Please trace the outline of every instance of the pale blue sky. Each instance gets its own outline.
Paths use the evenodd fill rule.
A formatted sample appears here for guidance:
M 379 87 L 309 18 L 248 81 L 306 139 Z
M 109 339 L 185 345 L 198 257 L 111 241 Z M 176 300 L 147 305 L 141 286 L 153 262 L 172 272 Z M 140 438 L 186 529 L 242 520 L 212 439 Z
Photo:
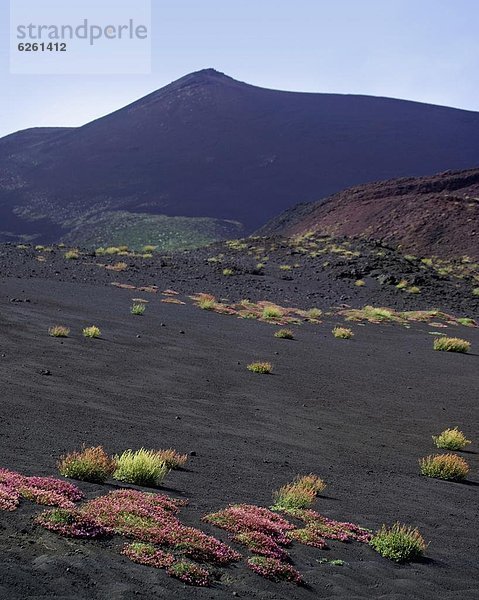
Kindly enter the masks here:
M 46 75 L 9 75 L 9 0 L 0 0 L 0 135 L 33 126 L 76 126 L 108 113 L 192 71 L 213 67 L 237 79 L 265 87 L 300 91 L 365 94 L 395 97 L 479 111 L 479 0 L 153 0 L 152 29 L 153 67 L 151 75 L 46 76 Z M 31 0 L 39 5 L 43 0 Z

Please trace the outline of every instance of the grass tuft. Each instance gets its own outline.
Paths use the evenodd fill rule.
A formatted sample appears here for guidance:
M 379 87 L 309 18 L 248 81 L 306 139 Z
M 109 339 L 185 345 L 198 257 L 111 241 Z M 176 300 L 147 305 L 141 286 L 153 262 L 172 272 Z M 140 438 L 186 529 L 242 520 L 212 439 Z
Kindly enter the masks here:
M 274 306 L 267 306 L 263 309 L 261 317 L 266 320 L 270 320 L 281 319 L 283 316 L 283 312 L 278 308 Z
M 247 369 L 252 372 L 262 374 L 270 374 L 272 371 L 273 367 L 271 363 L 269 362 L 255 362 L 247 365 Z
M 332 332 L 335 338 L 344 339 L 351 339 L 354 335 L 351 329 L 343 327 L 337 326 L 332 330 Z
M 117 465 L 113 477 L 117 480 L 142 486 L 155 487 L 161 483 L 170 470 L 161 456 L 157 451 L 142 449 L 136 451 L 128 450 L 115 458 Z
M 171 449 L 159 450 L 157 453 L 158 457 L 164 462 L 169 469 L 176 470 L 181 469 L 186 463 L 188 459 L 188 454 L 179 454 L 176 450 L 169 448 Z
M 85 327 L 82 332 L 84 337 L 95 339 L 95 338 L 99 338 L 101 335 L 101 330 L 96 326 L 88 326 L 90 327 Z
M 370 544 L 378 553 L 387 558 L 396 562 L 406 562 L 418 559 L 422 556 L 427 547 L 426 543 L 417 528 L 413 528 L 396 522 L 392 527 L 383 526 L 371 539 Z
M 441 337 L 434 340 L 434 350 L 439 351 L 451 352 L 462 353 L 466 353 L 469 351 L 471 344 L 467 341 L 460 338 L 446 337 Z
M 288 329 L 280 329 L 274 333 L 274 337 L 282 339 L 294 340 L 294 335 L 292 330 Z
M 145 313 L 146 307 L 144 303 L 134 303 L 131 308 L 130 310 L 131 314 L 138 316 L 142 316 Z
M 49 328 L 48 332 L 50 336 L 54 337 L 58 337 L 65 338 L 69 336 L 70 330 L 67 326 L 56 325 Z
M 273 493 L 274 504 L 271 510 L 290 510 L 307 508 L 311 506 L 319 493 L 325 489 L 326 483 L 320 478 L 314 474 L 310 474 L 305 476 L 299 476 L 292 482 L 282 487 Z
M 102 446 L 84 448 L 79 452 L 72 452 L 61 457 L 58 463 L 58 469 L 61 475 L 74 479 L 96 483 L 104 483 L 113 473 L 116 467 L 116 463 L 112 458 L 108 456 Z
M 449 454 L 443 454 L 431 455 L 419 460 L 421 474 L 428 477 L 454 481 L 460 481 L 466 478 L 469 471 L 468 463 L 461 457 L 450 452 Z
M 180 559 L 167 568 L 167 573 L 172 577 L 176 578 L 189 585 L 205 587 L 210 585 L 211 581 L 211 577 L 208 570 L 188 560 Z
M 466 438 L 464 434 L 456 427 L 452 429 L 451 428 L 447 429 L 442 432 L 437 436 L 431 436 L 437 448 L 443 449 L 454 450 L 461 450 L 472 442 Z

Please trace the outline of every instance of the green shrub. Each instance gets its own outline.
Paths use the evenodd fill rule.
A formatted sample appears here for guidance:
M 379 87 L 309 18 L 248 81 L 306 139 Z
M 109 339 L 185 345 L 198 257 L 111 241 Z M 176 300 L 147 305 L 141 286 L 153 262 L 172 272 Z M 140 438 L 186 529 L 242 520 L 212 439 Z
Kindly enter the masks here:
M 332 332 L 335 338 L 344 339 L 351 339 L 354 335 L 351 329 L 343 327 L 336 326 L 333 330 Z
M 280 319 L 284 316 L 283 315 L 282 311 L 277 307 L 273 306 L 267 306 L 263 308 L 262 315 L 261 315 L 263 319 L 268 320 Z
M 141 303 L 136 303 L 132 305 L 131 310 L 131 314 L 138 316 L 144 315 L 146 308 L 145 304 Z
M 316 308 L 312 308 L 308 310 L 307 310 L 305 314 L 306 318 L 310 319 L 311 320 L 317 320 L 322 316 L 322 312 L 320 309 Z
M 214 299 L 207 297 L 201 297 L 197 302 L 197 304 L 201 309 L 206 310 L 213 310 L 217 307 L 217 303 Z
M 75 479 L 97 483 L 104 483 L 113 473 L 116 467 L 116 461 L 108 456 L 102 446 L 94 447 L 84 448 L 79 452 L 72 452 L 61 457 L 58 463 L 58 470 L 62 476 Z
M 370 545 L 381 555 L 391 560 L 398 562 L 408 562 L 420 558 L 426 549 L 427 545 L 417 528 L 413 528 L 396 522 L 392 527 L 383 526 L 370 540 Z
M 479 296 L 479 287 L 477 287 L 472 290 L 472 295 L 477 296 Z
M 90 327 L 86 327 L 83 329 L 83 333 L 84 337 L 91 338 L 99 338 L 101 335 L 101 330 L 96 326 L 88 326 Z
M 361 279 L 355 281 L 355 286 L 358 287 L 362 287 L 366 285 L 365 281 Z
M 469 471 L 469 467 L 466 461 L 461 456 L 450 453 L 448 454 L 443 454 L 431 455 L 419 460 L 421 474 L 428 477 L 454 481 L 459 481 L 464 479 L 467 475 Z
M 292 330 L 288 329 L 280 329 L 274 333 L 274 337 L 282 339 L 286 339 L 290 340 L 294 339 L 294 335 Z
M 318 493 L 325 489 L 326 483 L 316 475 L 311 474 L 304 476 L 299 476 L 292 482 L 282 487 L 273 493 L 274 505 L 271 509 L 275 510 L 291 510 L 308 508 L 312 505 Z
M 271 363 L 269 362 L 255 362 L 247 365 L 247 369 L 255 373 L 264 374 L 270 374 L 272 371 L 273 367 Z
M 471 327 L 475 327 L 476 325 L 476 323 L 474 319 L 466 317 L 462 317 L 457 319 L 458 323 L 459 323 L 464 326 Z
M 229 268 L 225 268 L 224 270 L 223 268 L 223 275 L 226 276 L 230 276 L 234 275 L 234 273 L 233 269 Z
M 441 337 L 434 340 L 434 350 L 439 351 L 451 352 L 462 353 L 466 353 L 469 351 L 471 344 L 467 341 L 459 338 L 447 337 Z
M 118 480 L 128 483 L 144 486 L 155 487 L 161 483 L 169 471 L 165 461 L 158 452 L 142 448 L 136 451 L 128 450 L 124 452 L 119 456 L 115 457 L 117 464 L 113 477 Z
M 69 260 L 74 260 L 79 258 L 79 251 L 74 249 L 67 251 L 64 255 L 65 258 Z
M 431 436 L 437 448 L 452 450 L 462 450 L 463 448 L 471 443 L 457 427 L 453 429 L 447 429 L 442 432 L 437 436 Z

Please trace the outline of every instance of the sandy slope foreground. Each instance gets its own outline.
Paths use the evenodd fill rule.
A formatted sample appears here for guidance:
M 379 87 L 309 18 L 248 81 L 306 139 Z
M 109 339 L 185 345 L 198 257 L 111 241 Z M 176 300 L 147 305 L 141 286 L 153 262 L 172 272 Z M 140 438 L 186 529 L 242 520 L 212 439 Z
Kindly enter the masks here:
M 269 506 L 272 491 L 301 473 L 315 472 L 329 483 L 316 508 L 329 517 L 355 522 L 373 529 L 396 520 L 418 526 L 430 544 L 425 561 L 401 567 L 382 558 L 366 545 L 331 542 L 328 552 L 296 545 L 291 550 L 294 563 L 307 580 L 307 587 L 272 583 L 250 572 L 243 563 L 222 570 L 221 580 L 210 589 L 189 588 L 154 569 L 136 565 L 117 553 L 122 541 L 80 542 L 59 537 L 32 524 L 32 516 L 42 509 L 25 501 L 15 513 L 0 513 L 0 598 L 17 599 L 63 598 L 125 600 L 134 598 L 197 599 L 238 597 L 269 599 L 355 598 L 419 599 L 444 598 L 479 598 L 477 555 L 479 335 L 477 329 L 449 327 L 473 343 L 469 356 L 433 352 L 431 326 L 351 325 L 356 335 L 351 342 L 332 338 L 332 323 L 298 325 L 294 342 L 274 338 L 272 325 L 202 311 L 190 305 L 163 304 L 153 293 L 144 317 L 133 317 L 128 311 L 135 292 L 105 286 L 5 277 L 0 281 L 1 466 L 32 474 L 55 474 L 56 457 L 83 444 L 103 444 L 110 453 L 141 447 L 174 447 L 183 452 L 195 452 L 184 471 L 171 472 L 165 483 L 167 493 L 190 499 L 182 519 L 227 541 L 224 533 L 199 521 L 204 513 L 238 501 Z M 456 424 L 474 441 L 465 457 L 472 467 L 467 483 L 458 484 L 423 478 L 418 473 L 417 459 L 434 451 L 431 435 Z M 245 370 L 252 359 L 268 359 L 275 365 L 272 376 L 259 376 Z M 62 341 L 48 336 L 47 328 L 59 322 L 71 327 L 71 337 Z M 83 340 L 80 328 L 95 323 L 103 330 L 102 340 Z M 90 498 L 116 487 L 78 484 Z M 346 560 L 344 566 L 321 565 L 318 560 L 324 557 Z

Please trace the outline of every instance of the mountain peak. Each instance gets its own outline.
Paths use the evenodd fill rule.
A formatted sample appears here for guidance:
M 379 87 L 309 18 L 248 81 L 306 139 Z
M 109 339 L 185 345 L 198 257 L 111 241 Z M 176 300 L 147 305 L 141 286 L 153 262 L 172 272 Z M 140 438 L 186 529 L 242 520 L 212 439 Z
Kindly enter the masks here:
M 238 83 L 234 79 L 223 73 L 213 68 L 206 68 L 201 70 L 190 73 L 173 82 L 173 83 L 169 85 L 185 87 L 183 86 L 215 83 Z

